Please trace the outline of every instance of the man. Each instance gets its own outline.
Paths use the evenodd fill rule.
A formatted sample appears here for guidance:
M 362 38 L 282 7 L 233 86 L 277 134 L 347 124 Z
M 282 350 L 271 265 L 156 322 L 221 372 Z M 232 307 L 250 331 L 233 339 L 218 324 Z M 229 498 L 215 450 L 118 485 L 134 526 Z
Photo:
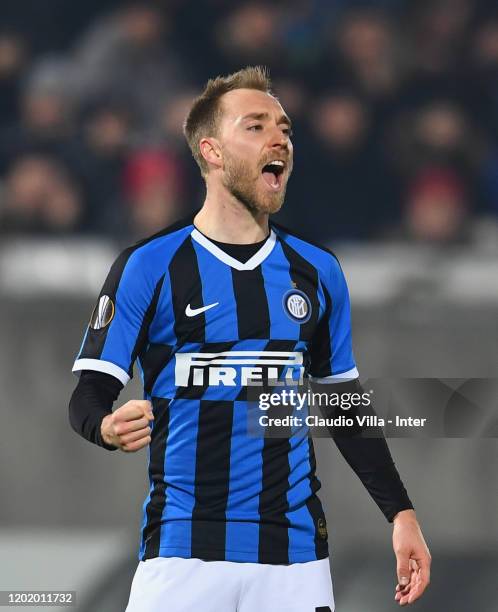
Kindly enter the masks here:
M 131 588 L 128 612 L 184 611 L 223 612 L 279 612 L 332 611 L 334 607 L 324 511 L 319 500 L 312 439 L 305 437 L 272 438 L 247 435 L 249 383 L 276 380 L 295 383 L 304 376 L 322 383 L 358 387 L 358 374 L 352 353 L 348 291 L 338 260 L 325 248 L 313 245 L 269 221 L 269 215 L 281 208 L 293 161 L 290 120 L 270 90 L 269 79 L 262 69 L 249 67 L 229 76 L 209 81 L 202 95 L 193 104 L 185 124 L 185 134 L 206 183 L 207 193 L 203 208 L 193 217 L 129 248 L 119 256 L 105 282 L 73 370 L 83 372 L 70 404 L 71 423 L 77 432 L 105 448 L 132 452 L 149 445 L 150 494 L 145 502 L 139 565 Z M 402 605 L 415 601 L 428 585 L 430 557 L 411 505 L 383 438 L 366 440 L 355 437 L 335 441 L 388 519 L 394 522 L 393 543 L 398 562 L 398 584 L 395 598 Z M 111 413 L 112 404 L 131 376 L 137 357 L 143 372 L 144 400 L 130 401 Z

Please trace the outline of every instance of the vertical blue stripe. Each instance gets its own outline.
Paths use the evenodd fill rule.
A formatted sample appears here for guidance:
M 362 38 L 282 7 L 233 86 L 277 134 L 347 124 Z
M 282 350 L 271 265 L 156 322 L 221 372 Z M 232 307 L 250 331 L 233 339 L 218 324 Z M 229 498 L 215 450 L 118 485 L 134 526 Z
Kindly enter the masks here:
M 142 384 L 142 387 L 144 387 L 144 376 L 143 367 L 140 358 L 137 358 L 137 364 Z M 143 393 L 144 399 L 147 399 L 145 391 L 145 389 L 144 388 Z
M 149 492 L 143 504 L 142 509 L 142 522 L 140 531 L 139 560 L 142 560 L 143 556 L 145 553 L 145 544 L 143 535 L 145 527 L 147 523 L 147 507 L 151 499 L 151 495 L 153 490 L 153 482 L 150 473 L 151 450 L 151 446 L 149 444 L 148 448 L 147 459 L 147 473 L 149 476 Z
M 244 401 L 235 401 L 233 411 L 232 442 L 230 460 L 230 470 L 229 491 L 226 512 L 227 525 L 226 530 L 226 553 L 225 557 L 227 561 L 240 559 L 240 553 L 244 551 L 244 557 L 247 562 L 258 562 L 259 524 L 259 495 L 262 483 L 262 451 L 264 443 L 264 438 L 249 437 L 247 433 L 247 416 L 248 404 Z
M 299 339 L 300 331 L 300 324 L 291 320 L 285 311 L 283 303 L 283 298 L 286 292 L 293 288 L 289 262 L 284 255 L 280 242 L 278 240 L 270 256 L 262 263 L 261 267 L 264 280 L 264 286 L 267 297 L 270 316 L 270 337 L 272 340 L 281 339 L 290 340 L 295 339 Z
M 75 360 L 79 359 L 83 349 L 84 345 L 86 341 L 89 330 L 89 326 L 87 326 L 82 342 L 77 356 Z
M 218 305 L 205 311 L 205 340 L 207 343 L 238 339 L 237 306 L 234 295 L 231 268 L 217 258 L 193 239 L 192 243 L 196 253 L 201 281 L 203 302 L 205 306 L 218 303 Z
M 195 501 L 195 490 L 196 454 L 200 401 L 194 400 L 172 400 L 169 405 L 170 414 L 169 431 L 164 462 L 164 478 L 167 485 L 166 490 L 166 503 L 163 511 L 160 541 L 162 545 L 170 548 L 191 549 L 191 519 Z
M 126 371 L 130 371 L 132 353 L 146 312 L 150 304 L 158 277 L 151 280 L 149 276 L 150 272 L 144 265 L 143 258 L 146 254 L 139 249 L 131 255 L 123 271 L 115 296 L 115 314 L 109 326 L 100 359 L 114 363 Z
M 115 316 L 110 324 L 100 359 L 114 363 L 127 372 L 130 368 L 131 357 L 145 313 L 150 304 L 154 292 L 147 285 L 144 276 L 131 273 L 129 268 L 125 268 L 121 282 L 116 293 Z
M 344 276 L 337 263 L 330 290 L 332 302 L 332 312 L 329 321 L 329 328 L 331 347 L 331 373 L 333 374 L 345 372 L 355 367 L 355 362 L 352 349 L 352 340 L 350 307 L 349 294 Z

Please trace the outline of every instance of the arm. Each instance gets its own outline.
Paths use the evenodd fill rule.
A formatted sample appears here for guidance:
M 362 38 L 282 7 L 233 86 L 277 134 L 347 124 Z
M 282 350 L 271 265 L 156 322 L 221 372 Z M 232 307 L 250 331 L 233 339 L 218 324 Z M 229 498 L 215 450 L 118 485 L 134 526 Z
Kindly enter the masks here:
M 77 385 L 70 400 L 69 407 L 69 420 L 73 430 L 87 440 L 108 450 L 117 450 L 116 446 L 107 444 L 102 437 L 101 424 L 104 418 L 112 413 L 112 405 L 117 398 L 123 386 L 121 382 L 113 376 L 101 372 L 87 371 L 82 371 Z
M 383 433 L 381 427 L 359 427 L 359 417 L 375 417 L 375 411 L 371 405 L 364 406 L 352 407 L 347 410 L 347 416 L 353 419 L 354 427 L 328 428 L 331 436 L 342 455 L 358 477 L 389 522 L 393 522 L 394 516 L 403 510 L 414 509 L 396 468 Z M 312 384 L 313 391 L 321 392 L 325 391 L 330 394 L 344 395 L 346 400 L 353 394 L 363 396 L 364 392 L 358 378 L 326 385 L 322 384 Z M 346 413 L 341 408 L 342 402 L 334 408 L 320 407 L 325 416 L 336 418 Z
M 413 507 L 394 464 L 382 431 L 369 429 L 368 437 L 357 424 L 353 429 L 338 436 L 332 434 L 341 453 L 360 479 L 388 520 L 393 523 L 393 546 L 397 561 L 397 571 L 398 581 L 395 598 L 400 605 L 411 604 L 419 598 L 429 583 L 430 555 L 415 515 Z M 311 376 L 322 387 L 323 383 L 333 384 L 333 389 L 328 385 L 327 391 L 342 393 L 361 392 L 352 349 L 349 294 L 344 276 L 337 261 L 332 261 L 330 275 L 322 278 L 326 307 L 313 341 L 311 355 Z M 371 414 L 375 414 L 372 408 L 364 407 Z
M 83 371 L 77 386 L 71 398 L 69 406 L 69 420 L 74 431 L 91 442 L 109 450 L 122 450 L 126 452 L 135 452 L 151 442 L 151 429 L 148 422 L 154 418 L 149 401 L 131 400 L 112 413 L 112 405 L 117 398 L 123 386 L 119 380 L 108 374 L 90 371 Z
M 75 431 L 90 441 L 109 450 L 118 448 L 124 451 L 135 451 L 151 442 L 149 423 L 153 418 L 150 401 L 131 400 L 113 412 L 111 407 L 122 389 L 133 375 L 133 366 L 136 358 L 146 350 L 149 328 L 154 318 L 164 276 L 162 259 L 158 258 L 159 264 L 154 265 L 139 243 L 122 252 L 113 264 L 102 288 L 73 367 L 73 371 L 83 373 L 70 401 L 69 414 L 71 425 Z
M 337 431 L 328 428 L 340 452 L 361 481 L 388 521 L 393 523 L 393 547 L 397 561 L 397 571 L 398 583 L 396 587 L 395 600 L 401 605 L 414 603 L 422 594 L 430 582 L 430 567 L 431 557 L 415 514 L 412 503 L 396 468 L 381 428 L 360 428 L 355 417 L 367 414 L 371 415 L 375 414 L 371 407 L 348 411 L 348 416 L 354 418 L 355 426 L 349 429 L 342 428 Z M 326 386 L 328 392 L 349 394 L 353 392 L 362 393 L 361 384 L 356 380 Z M 337 417 L 342 409 L 336 408 L 332 413 L 325 416 Z M 324 385 L 320 385 L 319 391 L 323 392 Z
M 335 443 L 344 458 L 358 477 L 388 521 L 393 522 L 395 515 L 404 510 L 413 509 L 413 506 L 394 463 L 386 441 L 384 437 L 363 438 L 360 434 L 352 437 L 334 437 Z

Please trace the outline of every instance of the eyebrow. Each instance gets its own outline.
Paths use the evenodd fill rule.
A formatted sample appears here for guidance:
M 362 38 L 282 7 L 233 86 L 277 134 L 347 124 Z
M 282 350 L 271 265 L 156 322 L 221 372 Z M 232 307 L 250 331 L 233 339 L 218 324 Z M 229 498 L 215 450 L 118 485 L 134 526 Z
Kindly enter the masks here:
M 254 112 L 246 115 L 242 117 L 242 121 L 250 119 L 262 120 L 269 119 L 270 116 L 268 112 L 264 112 L 258 113 L 259 112 Z M 284 114 L 279 119 L 277 123 L 280 124 L 284 123 L 290 127 L 292 126 L 292 122 L 288 116 Z

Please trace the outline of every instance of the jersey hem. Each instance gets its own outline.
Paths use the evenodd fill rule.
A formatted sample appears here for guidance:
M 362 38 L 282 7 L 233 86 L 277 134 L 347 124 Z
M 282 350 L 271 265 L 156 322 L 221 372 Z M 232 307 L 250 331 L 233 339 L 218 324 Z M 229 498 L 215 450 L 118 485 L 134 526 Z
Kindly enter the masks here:
M 142 552 L 139 556 L 139 560 L 145 561 L 157 557 L 166 557 L 196 558 L 209 561 L 216 561 L 247 562 L 265 564 L 290 565 L 296 563 L 301 563 L 319 560 L 329 557 L 328 547 L 323 551 L 318 551 L 314 548 L 300 551 L 275 551 L 271 554 L 265 553 L 265 562 L 261 562 L 257 560 L 257 553 L 253 551 L 237 551 L 222 549 L 211 549 L 199 550 L 197 555 L 193 557 L 190 548 L 182 547 L 160 547 L 157 555 L 145 559 Z M 285 559 L 289 561 L 282 561 Z

